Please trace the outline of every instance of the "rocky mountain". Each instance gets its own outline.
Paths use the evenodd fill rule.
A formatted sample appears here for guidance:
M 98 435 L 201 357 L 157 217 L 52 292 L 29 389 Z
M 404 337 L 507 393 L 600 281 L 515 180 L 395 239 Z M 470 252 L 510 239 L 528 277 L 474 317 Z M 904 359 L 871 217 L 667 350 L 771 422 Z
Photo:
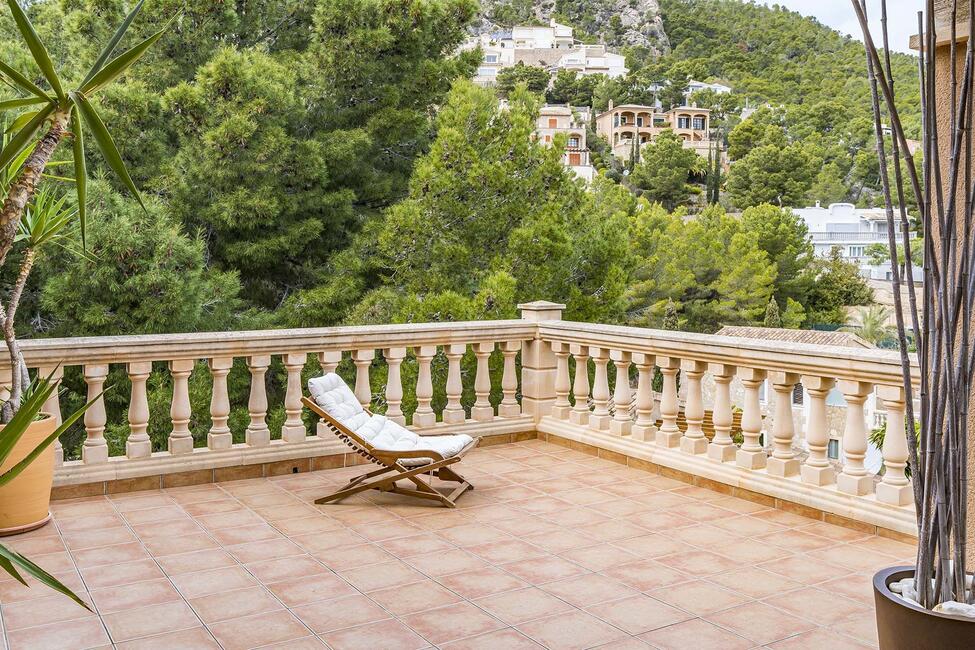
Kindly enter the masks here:
M 548 23 L 551 18 L 574 27 L 578 38 L 586 40 L 601 41 L 613 46 L 637 46 L 660 52 L 669 51 L 669 43 L 664 28 L 658 0 L 481 0 L 481 16 L 473 29 L 478 33 L 492 32 L 509 28 L 515 24 Z

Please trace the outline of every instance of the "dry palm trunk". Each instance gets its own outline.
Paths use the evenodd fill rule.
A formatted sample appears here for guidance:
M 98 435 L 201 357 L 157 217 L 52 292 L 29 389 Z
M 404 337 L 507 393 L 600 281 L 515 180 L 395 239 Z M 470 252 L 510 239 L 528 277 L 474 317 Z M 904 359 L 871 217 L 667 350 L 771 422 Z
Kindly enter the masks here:
M 975 241 L 972 224 L 975 189 L 972 179 L 973 76 L 975 72 L 975 28 L 969 19 L 969 32 L 960 72 L 957 39 L 958 0 L 951 1 L 948 88 L 946 93 L 936 69 L 939 54 L 934 1 L 926 0 L 926 11 L 919 14 L 919 73 L 921 84 L 923 147 L 923 172 L 919 177 L 897 109 L 888 40 L 886 0 L 881 0 L 882 56 L 868 28 L 866 0 L 851 0 L 864 36 L 886 215 L 905 392 L 914 396 L 914 385 L 920 385 L 920 437 L 915 434 L 916 415 L 912 399 L 907 400 L 907 436 L 916 505 L 919 537 L 916 577 L 920 603 L 928 608 L 948 600 L 972 602 L 972 593 L 965 590 L 966 568 L 969 403 L 975 362 L 975 346 L 970 345 L 972 306 L 975 295 L 975 274 L 972 270 Z M 902 160 L 919 207 L 924 237 L 924 299 L 920 315 L 913 290 L 909 225 Z M 909 312 L 920 363 L 920 377 L 912 378 L 905 321 L 900 302 L 901 279 L 909 283 Z M 903 229 L 904 278 L 900 273 L 894 227 L 899 222 Z M 883 123 L 888 118 L 893 136 L 890 148 L 893 176 L 891 180 Z M 967 18 L 975 15 L 975 0 L 966 0 Z
M 68 134 L 69 112 L 58 110 L 53 113 L 49 128 L 39 140 L 11 185 L 0 212 L 0 269 L 12 248 L 26 206 L 34 195 L 44 170 L 62 139 Z M 15 310 L 33 262 L 33 252 L 28 252 L 23 260 L 6 311 L 0 304 L 0 310 L 3 314 L 3 333 L 12 370 L 10 398 L 4 405 L 0 417 L 3 422 L 8 422 L 19 407 L 24 389 L 28 382 L 27 370 L 18 346 L 14 330 L 14 320 Z

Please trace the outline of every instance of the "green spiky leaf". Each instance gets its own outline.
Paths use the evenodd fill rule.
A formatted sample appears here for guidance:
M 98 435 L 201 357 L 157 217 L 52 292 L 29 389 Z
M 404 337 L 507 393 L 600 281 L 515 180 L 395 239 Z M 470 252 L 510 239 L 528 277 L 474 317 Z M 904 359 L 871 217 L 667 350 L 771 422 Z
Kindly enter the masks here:
M 77 106 L 86 126 L 91 130 L 91 135 L 106 161 L 123 183 L 136 198 L 144 210 L 146 210 L 142 198 L 128 172 L 111 135 L 100 118 L 83 93 L 73 92 L 71 96 Z
M 82 87 L 86 85 L 102 68 L 111 55 L 142 8 L 145 0 L 140 0 L 122 22 L 93 65 L 82 82 Z
M 86 230 L 87 210 L 86 206 L 87 194 L 87 169 L 85 155 L 84 135 L 79 110 L 76 106 L 71 115 L 71 125 L 73 136 L 73 159 L 79 222 L 81 238 L 82 250 L 86 249 Z
M 45 101 L 54 102 L 54 98 L 50 96 L 26 77 L 0 60 L 0 71 L 19 87 Z
M 23 37 L 36 63 L 59 99 L 63 101 L 65 97 L 59 78 L 54 68 L 51 58 L 26 14 L 16 0 L 7 0 L 18 29 Z
M 54 104 L 50 104 L 39 111 L 33 119 L 8 141 L 6 145 L 0 153 L 0 169 L 5 169 L 25 148 L 31 144 L 34 135 L 41 126 L 55 110 Z
M 91 96 L 116 79 L 144 55 L 147 50 L 163 35 L 168 28 L 168 24 L 164 28 L 117 57 L 107 64 L 79 89 L 88 96 Z
M 0 567 L 7 569 L 8 565 L 14 565 L 46 586 L 69 597 L 81 606 L 90 611 L 91 607 L 67 587 L 53 576 L 36 564 L 24 556 L 0 544 L 0 557 L 5 561 L 0 563 Z M 11 573 L 26 585 L 25 581 L 18 575 Z
M 46 99 L 38 97 L 30 97 L 26 98 L 22 98 L 0 101 L 0 112 L 3 112 L 14 109 L 38 104 L 47 101 Z

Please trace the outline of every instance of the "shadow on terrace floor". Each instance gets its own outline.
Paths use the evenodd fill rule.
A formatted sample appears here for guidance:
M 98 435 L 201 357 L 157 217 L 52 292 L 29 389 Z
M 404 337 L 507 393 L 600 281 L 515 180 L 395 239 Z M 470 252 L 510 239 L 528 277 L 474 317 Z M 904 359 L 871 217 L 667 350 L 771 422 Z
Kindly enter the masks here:
M 870 577 L 876 568 L 911 560 L 914 550 L 905 544 L 806 519 L 537 441 L 479 449 L 462 461 L 461 470 L 476 486 L 453 511 L 377 492 L 336 505 L 316 507 L 309 503 L 366 468 L 350 468 L 290 476 L 54 502 L 55 524 L 6 541 L 56 574 L 95 606 L 95 615 L 40 587 L 27 589 L 10 580 L 0 581 L 0 603 L 5 643 L 10 650 L 54 648 L 248 648 L 278 645 L 289 648 L 553 648 L 778 648 L 856 648 L 876 646 Z

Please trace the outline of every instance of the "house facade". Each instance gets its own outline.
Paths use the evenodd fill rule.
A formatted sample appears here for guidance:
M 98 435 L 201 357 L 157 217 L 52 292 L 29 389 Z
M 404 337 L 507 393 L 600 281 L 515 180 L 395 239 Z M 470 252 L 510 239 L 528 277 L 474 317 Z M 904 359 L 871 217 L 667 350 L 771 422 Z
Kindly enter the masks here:
M 819 205 L 793 210 L 806 223 L 816 255 L 824 257 L 829 255 L 834 248 L 838 249 L 843 258 L 858 264 L 864 277 L 874 280 L 888 281 L 892 279 L 891 263 L 873 264 L 866 253 L 871 244 L 888 245 L 888 224 L 885 210 L 878 208 L 861 209 L 850 203 L 834 203 L 825 208 Z M 899 242 L 902 237 L 900 224 L 895 222 L 894 232 Z M 921 267 L 914 266 L 914 277 L 919 279 L 923 275 Z M 915 239 L 916 233 L 911 232 L 910 237 Z
M 654 141 L 659 134 L 666 130 L 671 130 L 683 140 L 685 148 L 691 149 L 705 157 L 712 151 L 713 143 L 710 137 L 710 113 L 709 109 L 687 106 L 677 107 L 669 111 L 663 111 L 652 106 L 628 104 L 616 106 L 611 103 L 608 110 L 596 116 L 596 132 L 609 142 L 614 155 L 621 158 L 628 158 L 637 144 L 641 147 Z
M 624 76 L 628 73 L 623 56 L 609 51 L 604 45 L 578 43 L 574 37 L 572 28 L 552 21 L 546 26 L 514 26 L 510 32 L 485 33 L 470 39 L 463 45 L 462 49 L 481 48 L 484 57 L 474 77 L 475 83 L 485 86 L 494 84 L 500 71 L 519 63 L 544 68 L 552 72 L 562 69 L 572 70 L 581 75 L 594 74 L 604 74 L 612 78 Z
M 581 108 L 563 105 L 546 105 L 541 108 L 536 126 L 536 134 L 540 142 L 551 146 L 556 140 L 557 136 L 561 135 L 565 136 L 565 149 L 562 162 L 579 177 L 590 182 L 596 173 L 591 163 L 586 137 L 586 125 L 589 119 L 590 109 L 586 107 Z

